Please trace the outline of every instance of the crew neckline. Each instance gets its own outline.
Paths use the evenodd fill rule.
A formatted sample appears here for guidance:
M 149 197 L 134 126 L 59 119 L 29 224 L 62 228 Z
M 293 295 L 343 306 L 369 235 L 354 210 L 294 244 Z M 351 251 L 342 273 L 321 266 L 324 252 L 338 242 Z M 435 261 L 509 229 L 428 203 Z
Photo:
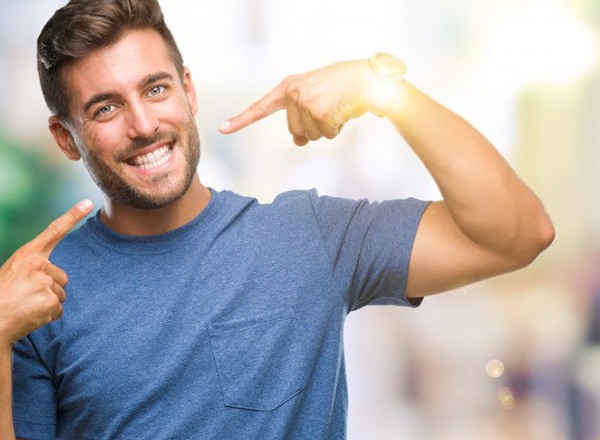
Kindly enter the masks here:
M 189 222 L 182 226 L 170 231 L 160 234 L 139 236 L 124 234 L 114 231 L 102 222 L 99 209 L 93 217 L 90 217 L 86 223 L 93 235 L 93 239 L 99 243 L 121 253 L 138 253 L 146 254 L 167 253 L 190 244 L 191 241 L 201 239 L 204 231 L 209 229 L 223 207 L 223 197 L 212 188 L 208 188 L 211 193 L 211 197 L 205 208 Z

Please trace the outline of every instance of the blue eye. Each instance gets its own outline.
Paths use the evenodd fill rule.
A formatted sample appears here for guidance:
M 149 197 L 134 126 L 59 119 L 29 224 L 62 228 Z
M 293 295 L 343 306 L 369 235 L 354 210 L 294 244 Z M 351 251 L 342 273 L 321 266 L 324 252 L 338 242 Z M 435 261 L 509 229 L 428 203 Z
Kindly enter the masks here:
M 165 88 L 164 86 L 155 86 L 151 88 L 148 93 L 149 96 L 155 96 L 159 95 L 164 92 Z
M 115 106 L 111 104 L 106 104 L 98 109 L 96 113 L 98 115 L 106 115 L 114 111 Z

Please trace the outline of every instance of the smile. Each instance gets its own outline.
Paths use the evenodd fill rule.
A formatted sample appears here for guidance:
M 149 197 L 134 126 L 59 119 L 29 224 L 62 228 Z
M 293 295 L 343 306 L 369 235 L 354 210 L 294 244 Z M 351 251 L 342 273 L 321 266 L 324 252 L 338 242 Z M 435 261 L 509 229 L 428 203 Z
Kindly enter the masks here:
M 159 167 L 163 165 L 168 162 L 172 154 L 172 147 L 166 145 L 151 152 L 131 158 L 128 163 L 142 170 L 151 170 Z

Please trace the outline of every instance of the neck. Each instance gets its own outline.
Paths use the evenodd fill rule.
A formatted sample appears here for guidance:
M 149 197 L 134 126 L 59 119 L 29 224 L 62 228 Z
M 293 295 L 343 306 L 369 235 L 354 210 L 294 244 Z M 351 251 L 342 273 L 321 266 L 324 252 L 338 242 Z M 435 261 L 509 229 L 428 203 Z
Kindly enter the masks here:
M 186 193 L 176 201 L 162 207 L 154 209 L 143 209 L 130 207 L 106 198 L 100 216 L 101 221 L 112 230 L 121 234 L 142 236 L 162 234 L 173 230 L 185 225 L 195 218 L 209 203 L 211 195 L 209 190 L 202 185 L 197 174 Z

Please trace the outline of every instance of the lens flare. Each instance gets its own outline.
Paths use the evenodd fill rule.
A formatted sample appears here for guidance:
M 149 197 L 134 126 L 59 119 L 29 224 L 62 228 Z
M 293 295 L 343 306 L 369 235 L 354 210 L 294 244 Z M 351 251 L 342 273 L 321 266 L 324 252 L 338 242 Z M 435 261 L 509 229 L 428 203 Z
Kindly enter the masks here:
M 389 113 L 393 106 L 394 102 L 394 97 L 397 92 L 397 84 L 392 80 L 388 78 L 378 78 L 370 84 L 369 94 L 370 112 L 379 117 L 382 117 Z

